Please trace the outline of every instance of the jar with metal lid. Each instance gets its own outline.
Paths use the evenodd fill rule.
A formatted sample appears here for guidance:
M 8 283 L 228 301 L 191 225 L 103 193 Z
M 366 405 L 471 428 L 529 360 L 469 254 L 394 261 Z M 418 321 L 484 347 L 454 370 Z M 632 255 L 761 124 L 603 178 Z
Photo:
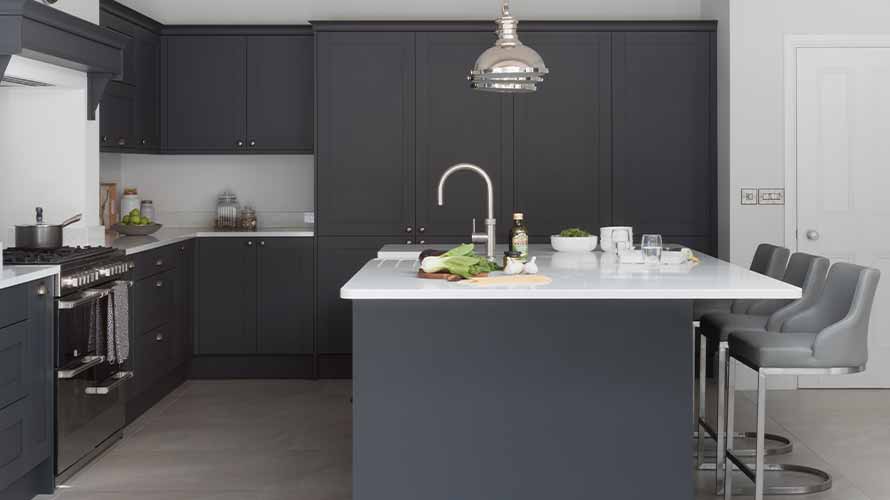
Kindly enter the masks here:
M 242 230 L 249 231 L 257 231 L 258 222 L 256 212 L 253 206 L 249 205 L 245 205 L 241 210 L 240 221 L 240 226 Z
M 228 230 L 238 229 L 239 225 L 239 217 L 240 207 L 235 194 L 229 191 L 225 191 L 219 195 L 217 205 L 217 212 L 215 226 L 217 229 Z
M 152 200 L 141 200 L 140 208 L 141 216 L 149 219 L 153 222 L 155 222 L 156 218 L 155 216 L 156 214 L 154 206 Z

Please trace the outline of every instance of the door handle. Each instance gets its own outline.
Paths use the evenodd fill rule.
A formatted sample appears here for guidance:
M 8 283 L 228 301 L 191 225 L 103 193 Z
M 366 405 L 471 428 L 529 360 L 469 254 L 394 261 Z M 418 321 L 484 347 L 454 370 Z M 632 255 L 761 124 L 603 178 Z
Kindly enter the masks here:
M 809 230 L 806 232 L 806 236 L 808 240 L 815 241 L 820 239 L 820 234 L 818 231 L 814 230 Z

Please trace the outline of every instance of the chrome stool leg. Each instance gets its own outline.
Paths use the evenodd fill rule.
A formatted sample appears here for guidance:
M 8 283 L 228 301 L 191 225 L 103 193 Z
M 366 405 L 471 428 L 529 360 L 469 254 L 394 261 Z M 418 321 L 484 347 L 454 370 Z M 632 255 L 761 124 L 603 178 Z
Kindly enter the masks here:
M 727 417 L 726 460 L 724 464 L 724 500 L 730 500 L 732 495 L 732 478 L 731 473 L 733 464 L 755 483 L 754 500 L 763 500 L 764 494 L 775 495 L 795 495 L 810 494 L 828 490 L 832 487 L 832 478 L 830 474 L 817 468 L 792 464 L 766 464 L 765 459 L 767 455 L 765 445 L 767 374 L 807 374 L 802 371 L 775 369 L 757 369 L 758 377 L 756 440 L 754 468 L 742 461 L 739 454 L 734 450 L 734 441 L 735 358 L 729 356 L 727 368 Z M 765 486 L 765 472 L 794 472 L 806 474 L 817 478 L 820 482 L 809 485 Z

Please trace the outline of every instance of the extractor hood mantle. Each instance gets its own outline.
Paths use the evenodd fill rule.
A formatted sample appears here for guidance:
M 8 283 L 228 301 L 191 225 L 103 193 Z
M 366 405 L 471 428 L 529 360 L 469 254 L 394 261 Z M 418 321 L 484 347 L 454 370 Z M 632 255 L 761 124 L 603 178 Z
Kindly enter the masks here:
M 124 36 L 33 0 L 0 0 L 0 78 L 2 78 L 13 55 L 20 56 L 86 72 L 88 76 L 88 120 L 94 120 L 97 107 L 108 83 L 111 79 L 120 77 L 123 70 L 123 49 L 128 40 Z

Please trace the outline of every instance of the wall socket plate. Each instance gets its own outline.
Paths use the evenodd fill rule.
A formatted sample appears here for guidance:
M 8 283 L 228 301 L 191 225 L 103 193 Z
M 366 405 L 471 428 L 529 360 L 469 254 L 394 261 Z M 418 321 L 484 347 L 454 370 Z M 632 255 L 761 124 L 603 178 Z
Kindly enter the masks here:
M 304 223 L 307 224 L 314 224 L 315 222 L 315 213 L 313 212 L 304 212 L 304 217 L 303 215 Z
M 758 190 L 754 188 L 741 188 L 741 205 L 758 205 Z
M 770 188 L 766 189 L 758 189 L 758 203 L 762 205 L 784 205 L 785 201 L 785 192 L 784 188 Z

